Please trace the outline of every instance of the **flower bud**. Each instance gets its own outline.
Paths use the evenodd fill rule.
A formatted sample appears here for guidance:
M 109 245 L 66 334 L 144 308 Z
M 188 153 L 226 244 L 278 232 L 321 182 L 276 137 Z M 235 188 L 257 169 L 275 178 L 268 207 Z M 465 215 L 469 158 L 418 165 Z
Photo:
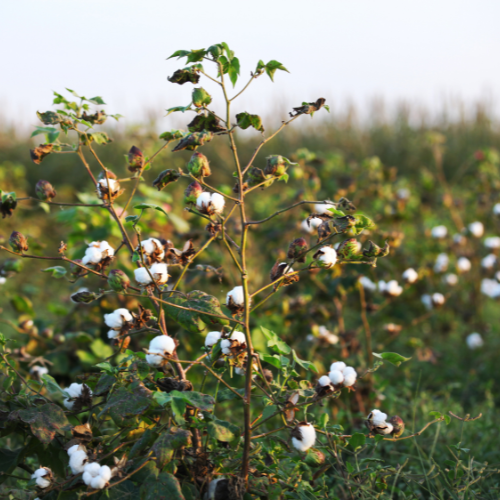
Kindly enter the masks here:
M 129 163 L 128 170 L 132 172 L 136 172 L 142 170 L 144 166 L 145 162 L 144 156 L 141 150 L 135 146 L 132 146 L 128 153 L 128 161 Z
M 78 265 L 76 264 L 80 264 L 84 265 L 81 259 L 75 259 L 70 265 L 70 274 L 76 278 L 84 276 L 89 272 L 86 270 Z
M 201 185 L 196 181 L 192 182 L 194 183 L 189 184 L 185 191 L 185 200 L 184 198 L 185 203 L 196 203 L 197 200 L 199 196 L 203 191 L 203 189 Z
M 15 193 L 13 192 L 6 193 L 0 190 L 0 211 L 3 219 L 7 216 L 11 216 L 13 211 L 17 205 L 17 201 Z
M 274 155 L 267 157 L 266 162 L 267 160 L 265 171 L 264 169 L 264 174 L 273 176 L 278 177 L 282 176 L 286 171 L 286 164 L 285 160 L 282 156 L 278 155 Z
M 36 185 L 35 189 L 37 197 L 41 200 L 51 202 L 56 196 L 56 191 L 51 184 L 47 181 L 43 180 L 39 180 Z
M 359 258 L 362 246 L 360 242 L 354 238 L 350 238 L 350 239 L 342 241 L 337 250 L 337 253 L 339 257 L 346 260 L 350 260 L 354 259 Z
M 49 327 L 47 327 L 40 332 L 41 336 L 46 339 L 52 339 L 54 335 L 53 329 Z
M 180 175 L 176 170 L 168 169 L 161 172 L 158 176 L 153 182 L 153 187 L 156 187 L 160 192 L 164 188 L 169 184 L 178 180 Z
M 30 154 L 32 161 L 36 164 L 40 164 L 46 156 L 50 154 L 52 152 L 53 148 L 53 144 L 42 144 L 40 145 L 34 149 L 30 150 Z
M 208 160 L 206 156 L 199 152 L 195 151 L 187 165 L 187 168 L 190 174 L 197 178 L 202 177 L 208 177 L 211 173 Z
M 199 108 L 201 107 L 205 107 L 211 103 L 212 99 L 210 95 L 207 91 L 202 88 L 195 88 L 192 93 L 192 101 L 194 106 Z
M 392 435 L 395 437 L 400 437 L 403 433 L 405 429 L 405 424 L 403 420 L 398 416 L 392 416 L 387 422 L 393 426 L 393 430 Z
M 308 466 L 313 467 L 319 467 L 324 464 L 325 460 L 325 455 L 320 451 L 316 449 L 310 448 L 307 452 L 307 453 L 305 457 L 305 462 Z
M 9 239 L 9 243 L 12 248 L 14 251 L 24 253 L 22 252 L 28 251 L 28 247 L 27 238 L 22 234 L 20 232 L 14 231 L 11 235 Z
M 59 345 L 63 344 L 66 340 L 66 337 L 62 334 L 56 334 L 53 339 L 55 343 L 59 344 Z
M 114 291 L 119 292 L 126 291 L 130 284 L 130 280 L 126 274 L 122 270 L 114 269 L 109 272 L 108 279 L 108 284 Z
M 85 290 L 86 291 L 80 291 L 75 293 L 70 296 L 71 301 L 75 303 L 83 303 L 87 304 L 93 302 L 93 301 L 98 299 L 101 295 L 96 294 L 96 293 Z
M 288 250 L 287 257 L 290 259 L 294 259 L 298 262 L 305 262 L 306 257 L 305 253 L 307 250 L 307 241 L 303 238 L 297 238 L 291 242 Z
M 369 240 L 367 247 L 363 251 L 363 256 L 368 258 L 379 257 L 383 257 L 388 255 L 390 248 L 388 243 L 386 240 L 385 246 L 382 248 L 375 244 L 373 241 Z
M 261 186 L 261 189 L 267 188 L 273 184 L 274 180 L 271 176 L 266 176 L 261 169 L 256 167 L 252 167 L 248 173 L 248 186 L 253 187 L 262 183 L 268 179 L 270 179 L 266 182 Z

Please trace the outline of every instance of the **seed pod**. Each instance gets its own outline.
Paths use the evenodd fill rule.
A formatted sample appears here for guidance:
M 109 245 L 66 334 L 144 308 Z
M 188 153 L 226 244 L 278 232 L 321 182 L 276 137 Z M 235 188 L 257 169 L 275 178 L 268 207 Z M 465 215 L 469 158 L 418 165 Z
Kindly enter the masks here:
M 387 421 L 393 426 L 393 430 L 392 435 L 395 437 L 400 437 L 403 433 L 405 429 L 405 424 L 403 420 L 398 416 L 393 416 Z
M 373 241 L 369 240 L 368 242 L 367 249 L 366 247 L 363 251 L 363 255 L 368 258 L 375 257 L 383 257 L 388 255 L 390 248 L 388 243 L 386 240 L 385 246 L 382 248 L 375 244 Z
M 77 303 L 85 303 L 87 304 L 93 302 L 93 301 L 98 299 L 102 295 L 99 295 L 93 292 L 87 291 L 82 291 L 72 294 L 70 298 L 72 302 Z
M 74 264 L 73 261 L 70 265 L 70 269 L 71 275 L 75 277 L 76 278 L 84 276 L 88 274 L 88 271 L 84 269 L 78 265 L 76 264 L 83 264 L 82 260 L 80 259 L 74 259 Z
M 168 169 L 161 172 L 158 176 L 153 182 L 153 187 L 156 187 L 160 192 L 164 188 L 169 184 L 178 180 L 181 175 L 175 170 Z
M 209 165 L 207 157 L 201 153 L 195 151 L 187 165 L 187 168 L 190 174 L 197 178 L 202 177 L 207 177 L 211 175 L 211 171 Z
M 185 200 L 184 198 L 185 203 L 196 203 L 196 201 L 198 197 L 203 191 L 203 189 L 201 185 L 196 181 L 192 182 L 194 183 L 189 184 L 185 191 Z
M 27 239 L 22 233 L 15 231 L 13 231 L 9 239 L 9 243 L 13 250 L 17 252 L 24 252 L 29 250 L 28 246 Z
M 52 201 L 56 196 L 56 192 L 52 185 L 47 181 L 43 180 L 39 180 L 36 185 L 35 189 L 37 197 L 41 200 L 46 201 Z
M 305 262 L 306 257 L 305 253 L 307 250 L 307 241 L 303 238 L 297 238 L 291 242 L 288 250 L 287 257 L 290 259 L 294 259 L 298 262 Z M 302 254 L 305 254 L 300 257 L 298 257 Z
M 192 93 L 192 97 L 193 105 L 199 108 L 201 107 L 205 107 L 211 103 L 212 99 L 209 93 L 202 88 L 195 88 Z
M 114 269 L 109 272 L 108 279 L 108 284 L 114 291 L 119 292 L 126 291 L 130 284 L 130 280 L 126 274 L 122 270 Z
M 187 82 L 190 82 L 195 84 L 199 82 L 200 76 L 198 72 L 199 71 L 192 67 L 188 69 L 180 69 L 174 72 L 172 76 L 167 78 L 168 81 L 182 85 Z
M 32 161 L 36 164 L 40 164 L 46 156 L 50 154 L 52 152 L 53 148 L 53 144 L 42 144 L 40 145 L 34 149 L 30 150 L 30 154 Z
M 270 179 L 266 183 L 262 184 L 261 189 L 267 188 L 273 184 L 274 180 L 271 176 L 266 176 L 261 169 L 256 167 L 252 167 L 248 173 L 248 187 L 252 187 L 262 183 L 268 179 Z
M 267 157 L 266 162 L 267 160 L 265 171 L 264 169 L 264 174 L 273 176 L 278 177 L 282 176 L 286 171 L 286 164 L 285 160 L 282 156 L 278 155 L 274 155 Z
M 0 213 L 2 214 L 2 218 L 5 218 L 7 216 L 11 216 L 13 212 L 17 205 L 17 201 L 16 196 L 14 192 L 6 193 L 0 190 Z
M 339 257 L 343 259 L 350 260 L 360 257 L 360 254 L 362 246 L 360 242 L 354 238 L 352 238 L 343 241 L 339 246 L 337 250 Z
M 305 457 L 305 463 L 311 467 L 319 467 L 324 464 L 325 460 L 325 455 L 320 451 L 316 449 L 312 448 L 310 448 L 307 452 L 307 453 Z
M 132 172 L 136 172 L 141 170 L 144 166 L 145 162 L 144 156 L 141 150 L 135 146 L 132 146 L 128 153 L 128 159 L 129 163 L 128 170 Z

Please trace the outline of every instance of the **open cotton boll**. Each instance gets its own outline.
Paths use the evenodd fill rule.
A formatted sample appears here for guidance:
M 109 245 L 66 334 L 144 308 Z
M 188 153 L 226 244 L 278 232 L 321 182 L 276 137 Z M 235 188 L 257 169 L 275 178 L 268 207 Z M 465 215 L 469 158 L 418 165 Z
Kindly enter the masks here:
M 431 295 L 427 294 L 423 294 L 421 297 L 421 301 L 424 306 L 429 310 L 430 310 L 433 308 L 433 304 Z
M 500 284 L 495 280 L 485 278 L 481 282 L 481 293 L 482 293 L 492 298 L 496 298 L 500 296 Z
M 418 273 L 412 268 L 408 268 L 407 270 L 403 272 L 402 277 L 404 281 L 410 284 L 411 284 L 417 281 L 418 277 Z
M 332 201 L 331 203 L 315 204 L 314 207 L 314 212 L 318 214 L 332 214 L 329 211 L 330 208 L 335 208 L 335 205 Z
M 468 272 L 471 268 L 471 262 L 468 258 L 464 257 L 460 257 L 457 261 L 457 270 L 460 272 Z
M 230 354 L 231 341 L 228 339 L 223 339 L 221 342 L 221 347 L 223 354 L 228 355 Z
M 378 426 L 386 422 L 387 418 L 387 414 L 375 409 L 368 415 L 368 420 L 370 420 L 374 425 Z
M 330 367 L 330 371 L 338 370 L 342 372 L 346 367 L 346 365 L 345 363 L 341 361 L 336 361 L 338 362 L 333 362 Z
M 221 337 L 221 332 L 215 331 L 208 333 L 205 339 L 205 347 L 209 348 L 216 344 Z
M 473 350 L 482 347 L 484 344 L 482 337 L 479 333 L 475 332 L 470 334 L 469 334 L 466 339 L 467 346 L 471 349 Z
M 0 277 L 0 285 L 2 285 L 6 283 L 7 279 L 8 278 L 2 277 Z
M 230 338 L 242 344 L 246 342 L 246 338 L 244 333 L 239 331 L 234 331 L 231 336 Z
M 82 259 L 82 264 L 84 265 L 93 264 L 97 264 L 101 262 L 102 258 L 102 253 L 99 249 L 99 248 L 94 247 L 90 247 L 86 249 L 84 257 Z
M 496 249 L 500 248 L 500 237 L 496 236 L 492 237 L 489 237 L 484 240 L 484 246 L 487 248 L 492 249 Z
M 114 256 L 114 249 L 108 242 L 104 240 L 99 242 L 99 247 L 98 247 L 101 252 L 109 257 Z
M 229 304 L 230 300 L 236 305 L 240 306 L 244 305 L 244 291 L 243 286 L 236 286 L 234 289 L 227 293 L 226 303 L 227 302 Z
M 146 285 L 152 283 L 151 277 L 150 276 L 146 269 L 146 268 L 141 267 L 134 270 L 134 276 L 136 281 L 141 284 Z
M 333 334 L 324 326 L 320 326 L 318 329 L 319 334 L 320 338 L 325 340 L 328 344 L 334 345 L 338 343 L 339 342 L 339 338 L 337 335 Z
M 74 453 L 77 451 L 85 451 L 82 446 L 82 445 L 77 444 L 72 446 L 67 450 L 68 456 L 70 456 L 71 457 L 73 453 Z
M 86 453 L 82 450 L 78 450 L 71 454 L 69 461 L 69 465 L 73 473 L 73 474 L 77 474 L 84 471 L 85 464 L 88 458 Z
M 92 488 L 97 489 L 102 489 L 106 486 L 107 482 L 104 478 L 100 476 L 95 476 L 97 477 L 92 478 L 90 485 Z
M 433 304 L 437 306 L 442 305 L 445 303 L 445 298 L 443 294 L 437 292 L 437 293 L 432 294 L 432 300 Z
M 128 310 L 124 308 L 119 308 L 121 309 L 117 309 L 112 313 L 104 315 L 104 320 L 106 325 L 111 328 L 121 328 L 125 322 L 130 322 L 134 319 L 131 314 Z
M 459 233 L 457 233 L 453 235 L 453 242 L 458 245 L 462 245 L 466 243 L 466 237 L 463 235 Z
M 211 201 L 212 207 L 215 213 L 219 214 L 223 211 L 225 204 L 225 200 L 223 196 L 221 194 L 217 193 L 212 193 L 210 201 Z
M 396 280 L 392 280 L 385 284 L 384 290 L 383 290 L 385 294 L 395 297 L 400 295 L 403 291 L 403 289 L 398 283 Z
M 498 203 L 494 205 L 493 210 L 494 215 L 500 215 L 500 203 Z
M 107 482 L 111 479 L 112 473 L 111 469 L 106 465 L 100 467 L 99 476 Z
M 52 473 L 50 469 L 42 467 L 38 468 L 40 469 L 35 470 L 35 472 L 31 475 L 31 479 L 36 479 L 36 485 L 40 488 L 44 489 L 48 487 L 51 483 L 50 478 Z M 48 478 L 45 476 L 49 476 Z
M 396 195 L 398 199 L 403 200 L 408 200 L 410 197 L 410 190 L 407 188 L 401 188 L 397 190 Z
M 446 275 L 445 275 L 443 279 L 443 280 L 447 285 L 452 286 L 456 285 L 458 282 L 458 277 L 456 274 L 450 273 Z
M 118 188 L 119 188 L 119 184 L 117 180 L 116 179 L 108 178 L 104 178 L 100 180 L 99 180 L 98 184 L 99 184 L 98 188 L 100 187 L 108 189 L 108 185 L 110 191 L 113 192 Z
M 350 367 L 346 367 L 343 372 L 344 378 L 343 385 L 346 387 L 350 387 L 355 384 L 357 377 L 357 373 L 354 368 Z
M 338 385 L 343 383 L 344 381 L 344 374 L 339 370 L 331 370 L 328 375 L 328 377 L 330 381 L 333 385 Z
M 91 481 L 93 478 L 93 477 L 89 472 L 85 472 L 84 470 L 82 477 L 83 482 L 87 485 L 90 485 Z
M 151 266 L 150 271 L 156 283 L 161 284 L 165 284 L 168 280 L 168 269 L 167 264 L 163 263 L 155 263 Z
M 470 224 L 469 224 L 468 228 L 470 232 L 474 237 L 479 238 L 483 236 L 484 232 L 484 226 L 481 222 L 477 221 Z
M 374 291 L 377 289 L 377 284 L 372 281 L 367 277 L 366 276 L 362 276 L 359 278 L 359 282 L 361 285 L 365 290 Z
M 319 226 L 323 223 L 322 219 L 320 219 L 316 217 L 315 217 L 309 220 L 310 221 L 304 220 L 301 224 L 301 229 L 306 232 L 310 234 L 314 234 Z
M 196 207 L 201 210 L 202 209 L 207 208 L 211 200 L 211 193 L 207 192 L 202 192 L 197 198 L 196 203 Z
M 494 267 L 496 263 L 497 259 L 497 257 L 493 254 L 489 254 L 481 260 L 481 266 L 485 269 L 490 269 Z
M 90 473 L 89 474 L 93 477 L 97 477 L 95 476 L 99 475 L 100 465 L 98 462 L 94 462 L 90 463 L 87 463 L 84 468 L 84 472 Z
M 446 271 L 448 267 L 449 263 L 449 258 L 447 254 L 446 253 L 442 253 L 437 256 L 434 267 L 434 272 L 439 273 Z
M 175 341 L 172 337 L 165 335 L 159 335 L 151 340 L 149 347 L 149 351 L 156 351 L 168 354 L 172 354 L 176 347 Z
M 316 433 L 313 425 L 309 423 L 301 422 L 293 429 L 292 434 L 292 443 L 295 448 L 300 451 L 305 452 L 315 444 L 316 437 Z
M 161 366 L 165 360 L 163 356 L 162 355 L 163 353 L 159 350 L 149 349 L 149 354 L 146 354 L 146 361 L 150 366 L 157 367 Z
M 141 245 L 142 249 L 145 254 L 150 255 L 155 252 L 159 251 L 158 258 L 159 260 L 163 259 L 164 255 L 164 251 L 163 246 L 159 240 L 154 238 L 149 238 L 149 239 L 141 241 Z
M 37 365 L 33 365 L 30 370 L 30 374 L 31 374 L 39 378 L 43 375 L 49 373 L 49 370 L 45 367 Z
M 318 250 L 314 256 L 314 258 L 318 260 L 320 267 L 331 268 L 336 264 L 337 260 L 337 254 L 336 250 L 332 247 L 328 246 L 323 246 Z
M 446 226 L 442 225 L 438 225 L 438 226 L 433 227 L 431 231 L 431 234 L 433 238 L 440 239 L 446 237 L 447 233 L 447 229 Z
M 319 378 L 318 383 L 320 386 L 324 387 L 330 385 L 331 383 L 329 376 L 325 375 L 323 375 L 323 376 Z
M 107 333 L 108 340 L 109 339 L 113 339 L 119 336 L 120 332 L 121 331 L 115 330 L 109 330 Z

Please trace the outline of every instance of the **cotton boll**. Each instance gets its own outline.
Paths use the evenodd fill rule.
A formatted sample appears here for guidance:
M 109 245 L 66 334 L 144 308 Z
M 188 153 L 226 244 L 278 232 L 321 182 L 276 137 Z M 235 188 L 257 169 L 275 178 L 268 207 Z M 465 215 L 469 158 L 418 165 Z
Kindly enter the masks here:
M 443 253 L 442 253 L 437 256 L 434 267 L 434 272 L 439 273 L 444 272 L 447 270 L 449 263 L 449 258 L 447 254 Z
M 230 338 L 235 341 L 236 341 L 241 344 L 246 343 L 246 337 L 244 333 L 243 332 L 235 331 L 234 331 L 231 336 Z
M 222 213 L 223 210 L 225 205 L 225 201 L 224 197 L 220 194 L 218 193 L 213 193 L 210 200 L 214 211 L 214 213 L 218 214 Z
M 353 367 L 349 366 L 346 366 L 343 371 L 344 376 L 349 374 L 353 374 L 357 376 L 357 372 L 356 371 Z
M 487 248 L 492 249 L 496 249 L 500 248 L 500 237 L 496 236 L 492 237 L 489 237 L 484 240 L 484 246 Z
M 175 341 L 172 337 L 165 335 L 161 335 L 152 339 L 149 345 L 149 351 L 156 351 L 164 353 L 172 354 L 176 347 Z
M 335 249 L 331 247 L 327 246 L 323 246 L 318 250 L 314 256 L 314 258 L 318 260 L 319 265 L 328 269 L 332 267 L 336 264 L 337 260 L 337 253 Z
M 483 279 L 481 282 L 481 293 L 482 293 L 492 298 L 496 298 L 500 296 L 500 285 L 496 280 L 488 279 Z
M 457 233 L 453 235 L 453 242 L 457 245 L 464 245 L 466 242 L 466 237 L 463 235 L 459 233 Z
M 38 477 L 36 480 L 36 484 L 39 488 L 44 489 L 50 486 L 51 483 L 52 482 L 42 477 Z
M 107 482 L 104 478 L 100 476 L 97 476 L 93 478 L 90 484 L 91 487 L 95 489 L 102 489 L 106 486 Z
M 344 378 L 344 380 L 343 385 L 346 387 L 350 387 L 355 384 L 357 378 L 357 374 L 354 368 L 350 367 L 346 367 L 343 372 Z
M 237 286 L 227 294 L 226 302 L 229 303 L 231 298 L 232 303 L 233 303 L 238 306 L 243 306 L 244 304 L 244 291 L 243 286 Z
M 430 310 L 433 308 L 433 304 L 431 295 L 427 294 L 425 294 L 421 296 L 421 301 L 426 308 L 426 309 Z
M 164 251 L 162 243 L 157 239 L 153 238 L 149 238 L 149 239 L 141 241 L 142 250 L 146 255 L 150 255 L 158 251 L 157 258 L 161 261 L 164 257 Z
M 331 363 L 330 370 L 331 371 L 337 370 L 342 372 L 346 367 L 346 365 L 344 362 L 340 361 Z
M 107 483 L 111 479 L 112 473 L 110 468 L 106 465 L 102 466 L 101 467 L 99 473 L 100 477 L 106 481 Z
M 93 477 L 89 472 L 84 472 L 82 476 L 82 478 L 83 482 L 87 485 L 90 485 L 91 481 L 92 481 Z
M 493 210 L 494 215 L 500 215 L 500 203 L 498 203 L 494 205 Z
M 150 272 L 152 275 L 156 283 L 161 284 L 165 284 L 168 280 L 168 269 L 167 264 L 163 263 L 154 263 L 150 268 Z
M 295 448 L 300 451 L 305 452 L 315 444 L 316 437 L 316 433 L 314 428 L 312 424 L 306 423 L 300 423 L 292 432 L 298 436 L 296 437 L 292 437 L 292 443 Z
M 87 460 L 87 454 L 82 450 L 78 450 L 73 453 L 70 457 L 69 461 L 69 465 L 74 475 L 83 472 L 85 464 Z
M 67 450 L 68 456 L 70 456 L 71 457 L 73 453 L 74 453 L 77 451 L 82 451 L 82 449 L 81 445 L 77 444 L 72 446 Z
M 335 205 L 332 201 L 331 203 L 317 204 L 314 205 L 314 212 L 318 214 L 329 214 L 333 213 L 328 210 L 331 208 L 335 208 Z
M 364 276 L 359 277 L 359 282 L 364 289 L 370 291 L 375 291 L 377 288 L 377 284 L 371 281 L 368 277 Z
M 344 374 L 339 370 L 331 370 L 328 375 L 328 377 L 330 381 L 333 385 L 338 385 L 343 383 L 344 381 Z
M 401 200 L 408 200 L 410 197 L 410 190 L 407 188 L 400 188 L 396 193 L 397 198 Z
M 375 409 L 368 415 L 368 420 L 370 420 L 373 424 L 377 426 L 382 424 L 386 422 L 387 418 L 387 414 Z
M 162 351 L 149 349 L 149 354 L 146 354 L 146 361 L 150 366 L 157 367 L 161 366 L 164 362 L 165 360 L 163 356 L 161 352 Z
M 120 332 L 116 330 L 109 330 L 107 333 L 108 340 L 109 339 L 113 339 L 119 336 Z
M 8 278 L 2 277 L 0 277 L 0 285 L 2 285 L 6 283 L 7 279 Z
M 125 322 L 129 322 L 133 320 L 132 316 L 128 310 L 124 308 L 121 308 L 116 310 L 109 314 L 104 314 L 104 320 L 106 325 L 111 328 L 121 328 Z
M 444 304 L 445 302 L 445 297 L 440 293 L 435 293 L 433 294 L 432 295 L 432 301 L 434 305 L 439 306 Z
M 44 367 L 36 365 L 32 366 L 29 373 L 39 378 L 43 375 L 49 373 L 49 370 L 45 367 Z
M 438 226 L 433 227 L 431 231 L 431 234 L 433 238 L 440 239 L 446 237 L 447 233 L 447 229 L 446 226 L 442 225 L 438 225 Z
M 384 293 L 387 285 L 385 281 L 383 280 L 379 280 L 377 284 L 378 291 L 381 293 Z
M 323 376 L 319 378 L 318 383 L 320 386 L 324 387 L 330 385 L 331 383 L 329 376 L 325 375 L 323 375 Z
M 481 222 L 477 221 L 470 224 L 469 224 L 468 228 L 470 232 L 474 237 L 479 238 L 483 236 L 484 232 L 484 226 Z
M 228 355 L 230 354 L 231 341 L 228 339 L 223 339 L 221 342 L 221 346 L 222 352 L 223 354 Z
M 466 342 L 469 348 L 472 350 L 482 347 L 484 344 L 482 337 L 479 333 L 475 332 L 470 334 L 466 337 Z
M 337 344 L 339 342 L 339 338 L 337 335 L 333 334 L 330 332 L 328 330 L 325 326 L 320 326 L 318 330 L 321 339 L 323 339 L 330 344 L 333 345 Z
M 407 270 L 403 272 L 402 277 L 404 281 L 410 284 L 412 284 L 417 281 L 418 277 L 418 273 L 412 268 L 408 268 Z
M 93 477 L 95 477 L 99 475 L 100 465 L 98 462 L 93 462 L 91 463 L 87 463 L 84 468 L 84 472 L 90 473 L 89 474 Z
M 93 247 L 89 247 L 85 252 L 85 254 L 83 258 L 82 259 L 82 263 L 83 265 L 94 264 L 99 264 L 102 259 L 102 252 L 97 248 Z
M 216 344 L 221 337 L 221 332 L 213 331 L 215 332 L 209 332 L 206 337 L 205 340 L 205 347 L 209 348 Z
M 99 242 L 99 249 L 104 256 L 105 253 L 107 257 L 111 257 L 114 256 L 114 248 L 106 241 L 103 241 Z
M 493 254 L 489 254 L 481 260 L 481 266 L 485 269 L 490 269 L 494 267 L 496 263 L 497 259 L 497 257 Z
M 211 193 L 207 192 L 202 192 L 198 197 L 196 201 L 196 207 L 201 210 L 207 208 L 211 200 Z
M 322 219 L 320 219 L 316 217 L 315 217 L 309 220 L 310 221 L 304 220 L 301 224 L 301 229 L 306 232 L 310 234 L 314 234 L 319 226 L 323 223 Z
M 394 297 L 398 296 L 403 292 L 403 288 L 398 284 L 396 280 L 390 280 L 386 285 L 384 291 L 386 294 Z
M 135 269 L 134 272 L 134 276 L 136 281 L 141 284 L 146 285 L 151 283 L 152 282 L 151 278 L 146 269 L 147 268 L 140 267 L 142 268 Z
M 457 261 L 457 270 L 462 273 L 463 272 L 468 272 L 471 268 L 471 262 L 468 258 L 464 257 L 460 257 Z
M 455 286 L 458 282 L 458 277 L 456 274 L 450 273 L 446 275 L 445 275 L 443 279 L 443 280 L 447 285 L 451 286 Z

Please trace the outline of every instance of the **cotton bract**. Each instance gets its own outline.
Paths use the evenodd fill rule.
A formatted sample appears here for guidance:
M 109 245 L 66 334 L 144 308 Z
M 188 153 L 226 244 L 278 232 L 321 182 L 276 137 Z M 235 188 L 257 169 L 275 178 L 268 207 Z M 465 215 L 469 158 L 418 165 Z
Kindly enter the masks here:
M 316 437 L 316 433 L 313 425 L 309 423 L 301 423 L 294 429 L 294 433 L 298 436 L 296 437 L 292 437 L 292 443 L 295 448 L 300 451 L 305 452 L 315 444 Z
M 49 469 L 42 467 L 38 468 L 40 469 L 35 470 L 35 472 L 31 475 L 31 479 L 36 479 L 36 485 L 40 488 L 44 489 L 48 487 L 51 483 L 50 479 L 52 473 Z M 50 477 L 49 478 L 45 477 L 48 475 Z

